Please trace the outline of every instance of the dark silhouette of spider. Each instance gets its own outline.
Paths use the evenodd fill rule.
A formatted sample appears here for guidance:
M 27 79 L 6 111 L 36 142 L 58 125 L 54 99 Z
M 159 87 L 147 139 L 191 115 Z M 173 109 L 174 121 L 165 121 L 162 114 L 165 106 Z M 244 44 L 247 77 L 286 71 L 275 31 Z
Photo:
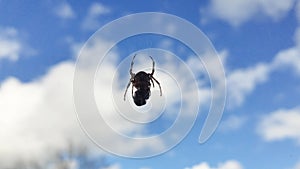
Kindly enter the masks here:
M 127 91 L 131 83 L 132 83 L 132 95 L 134 102 L 137 106 L 141 106 L 146 104 L 146 100 L 148 100 L 151 94 L 151 90 L 150 89 L 151 85 L 150 80 L 152 83 L 154 88 L 154 84 L 153 80 L 157 83 L 160 89 L 160 96 L 162 96 L 162 92 L 160 84 L 153 76 L 153 75 L 155 71 L 155 62 L 151 56 L 149 56 L 151 59 L 153 63 L 152 73 L 147 73 L 143 71 L 139 71 L 137 74 L 133 73 L 132 74 L 132 69 L 134 62 L 133 62 L 136 56 L 136 54 L 135 54 L 131 62 L 131 65 L 129 73 L 130 73 L 131 77 L 124 94 L 124 102 L 125 100 Z M 133 95 L 133 87 L 137 88 L 136 89 L 135 93 Z

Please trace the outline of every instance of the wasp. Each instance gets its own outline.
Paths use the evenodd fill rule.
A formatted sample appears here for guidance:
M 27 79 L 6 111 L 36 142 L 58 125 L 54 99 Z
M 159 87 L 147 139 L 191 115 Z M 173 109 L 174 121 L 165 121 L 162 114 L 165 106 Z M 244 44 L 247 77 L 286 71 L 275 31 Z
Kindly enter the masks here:
M 154 84 L 153 80 L 158 84 L 160 91 L 160 96 L 162 96 L 162 92 L 160 84 L 158 80 L 157 80 L 153 77 L 155 70 L 155 62 L 151 56 L 148 56 L 151 58 L 152 62 L 152 71 L 151 73 L 147 73 L 143 71 L 140 71 L 137 73 L 136 74 L 132 72 L 133 64 L 134 64 L 134 60 L 136 56 L 136 53 L 132 59 L 131 64 L 131 66 L 129 72 L 131 76 L 130 80 L 126 88 L 124 95 L 124 102 L 128 88 L 130 87 L 130 84 L 132 84 L 132 97 L 134 101 L 134 102 L 137 106 L 141 106 L 146 104 L 146 100 L 148 100 L 151 94 L 151 89 L 150 91 L 151 84 L 151 82 L 154 88 Z M 133 89 L 135 86 L 136 90 L 133 95 Z

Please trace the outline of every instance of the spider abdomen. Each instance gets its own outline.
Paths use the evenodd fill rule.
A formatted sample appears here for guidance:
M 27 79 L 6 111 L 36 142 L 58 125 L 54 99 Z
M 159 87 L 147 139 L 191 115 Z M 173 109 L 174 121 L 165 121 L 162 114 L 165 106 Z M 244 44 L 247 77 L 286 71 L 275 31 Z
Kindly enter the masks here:
M 146 100 L 148 100 L 150 96 L 150 89 L 145 89 L 147 90 L 136 90 L 133 96 L 134 102 L 137 106 L 141 106 L 146 104 Z
M 140 71 L 134 76 L 133 85 L 136 89 L 136 90 L 133 97 L 134 101 L 137 106 L 141 106 L 146 104 L 146 100 L 148 100 L 150 96 L 150 86 L 151 86 L 150 82 L 150 78 L 151 78 L 148 73 L 144 72 L 145 71 Z

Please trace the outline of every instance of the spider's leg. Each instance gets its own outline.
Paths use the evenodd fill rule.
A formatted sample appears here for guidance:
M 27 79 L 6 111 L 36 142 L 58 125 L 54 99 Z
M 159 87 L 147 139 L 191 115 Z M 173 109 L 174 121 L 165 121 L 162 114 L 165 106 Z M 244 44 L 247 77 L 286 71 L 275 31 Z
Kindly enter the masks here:
M 160 89 L 160 96 L 162 96 L 162 90 L 159 82 L 152 76 L 151 78 L 157 83 Z
M 130 80 L 126 88 L 124 95 L 124 102 L 126 99 L 126 94 L 129 87 L 131 83 L 131 80 Z
M 153 79 L 151 77 L 150 79 L 153 85 L 153 89 L 155 87 L 154 84 Z
M 151 56 L 149 56 L 151 59 L 153 64 L 152 68 L 151 77 L 154 73 L 155 69 L 155 62 Z
M 134 62 L 133 62 L 136 56 L 136 54 L 135 54 L 132 59 L 130 69 L 129 71 L 131 76 L 130 80 L 126 88 L 124 95 L 124 100 L 125 102 L 126 98 L 125 99 L 127 91 L 129 87 L 132 82 L 132 78 L 133 79 L 135 75 L 132 71 L 133 66 Z M 133 92 L 132 90 L 132 94 L 133 96 Z M 133 89 L 133 86 L 132 87 Z
M 131 79 L 134 75 L 134 73 L 132 73 L 132 70 L 134 62 L 133 62 L 136 56 L 136 53 L 132 59 L 131 64 L 130 71 Z
M 133 88 L 134 86 L 132 84 L 132 99 L 133 97 Z

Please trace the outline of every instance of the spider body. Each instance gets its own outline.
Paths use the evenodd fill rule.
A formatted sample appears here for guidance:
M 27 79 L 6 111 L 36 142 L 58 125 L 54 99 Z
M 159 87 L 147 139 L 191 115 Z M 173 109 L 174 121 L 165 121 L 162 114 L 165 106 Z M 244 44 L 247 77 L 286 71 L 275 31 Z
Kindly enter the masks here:
M 146 104 L 146 100 L 149 99 L 151 93 L 150 89 L 151 85 L 150 83 L 151 77 L 146 72 L 142 71 L 140 71 L 135 75 L 133 79 L 132 84 L 137 90 L 135 92 L 133 96 L 134 102 L 137 106 L 141 106 Z
M 151 86 L 151 82 L 152 82 L 154 88 L 154 84 L 153 80 L 159 85 L 160 91 L 160 95 L 162 95 L 161 87 L 160 84 L 153 76 L 155 69 L 154 70 L 155 63 L 152 57 L 150 56 L 149 56 L 153 62 L 153 66 L 152 71 L 151 73 L 147 73 L 143 71 L 141 71 L 136 74 L 132 73 L 132 69 L 134 62 L 133 62 L 136 55 L 134 55 L 133 59 L 132 59 L 130 71 L 129 71 L 131 76 L 130 80 L 125 91 L 124 98 L 125 101 L 127 91 L 131 83 L 132 85 L 132 95 L 134 102 L 137 106 L 141 106 L 146 104 L 146 100 L 148 100 L 151 94 L 151 89 L 150 91 Z M 133 87 L 137 88 L 133 95 Z

